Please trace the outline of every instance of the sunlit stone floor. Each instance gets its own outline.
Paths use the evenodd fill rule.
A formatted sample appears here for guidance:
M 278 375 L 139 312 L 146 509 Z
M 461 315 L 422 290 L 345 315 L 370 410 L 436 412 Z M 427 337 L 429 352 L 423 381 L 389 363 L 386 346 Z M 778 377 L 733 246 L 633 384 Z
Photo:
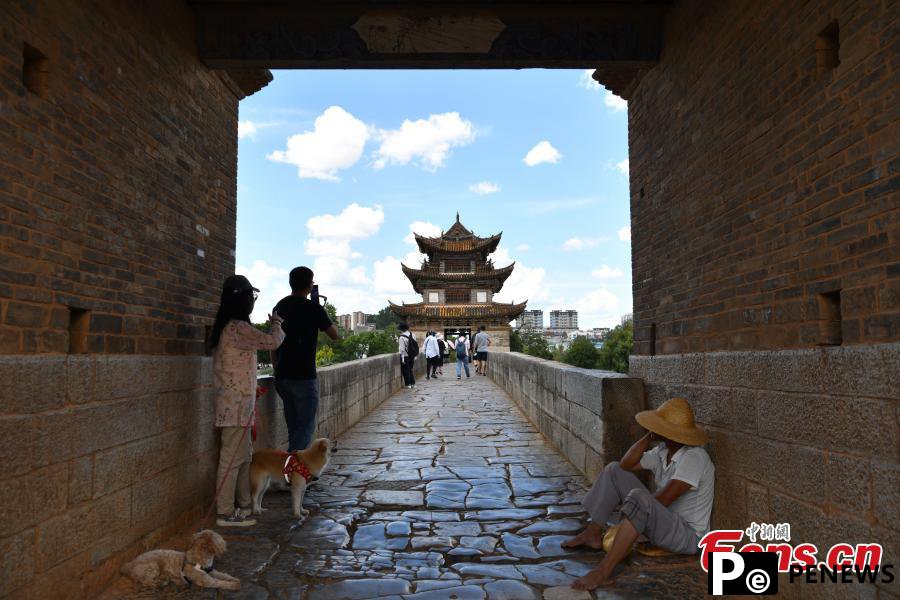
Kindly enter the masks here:
M 583 527 L 586 520 L 579 503 L 589 483 L 532 427 L 502 390 L 484 376 L 458 381 L 453 377 L 419 382 L 417 390 L 402 390 L 338 439 L 328 472 L 309 491 L 304 504 L 312 513 L 301 525 L 290 516 L 288 492 L 269 492 L 262 505 L 267 509 L 254 528 L 224 531 L 230 550 L 215 563 L 217 568 L 240 578 L 244 586 L 240 592 L 217 592 L 223 598 L 330 600 L 371 599 L 466 599 L 516 600 L 593 597 L 566 587 L 600 560 L 597 552 L 562 550 L 560 542 Z M 694 598 L 705 596 L 705 577 L 693 557 L 646 558 L 636 554 L 620 568 L 615 584 L 596 593 L 595 598 Z M 118 581 L 105 595 L 109 598 L 216 598 L 216 591 L 194 589 L 135 592 L 126 581 Z

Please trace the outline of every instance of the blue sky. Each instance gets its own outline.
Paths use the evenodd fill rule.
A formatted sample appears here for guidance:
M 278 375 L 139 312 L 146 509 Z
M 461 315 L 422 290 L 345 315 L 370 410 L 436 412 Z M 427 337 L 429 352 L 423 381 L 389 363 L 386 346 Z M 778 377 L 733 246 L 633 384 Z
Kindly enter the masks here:
M 482 237 L 502 230 L 502 243 L 493 258 L 498 267 L 515 260 L 518 264 L 497 299 L 504 301 L 529 300 L 529 308 L 551 309 L 578 309 L 582 328 L 617 324 L 621 315 L 632 311 L 627 163 L 627 116 L 624 103 L 591 81 L 584 70 L 533 70 L 377 71 L 276 71 L 273 83 L 240 103 L 238 180 L 237 269 L 262 290 L 253 320 L 261 320 L 279 298 L 288 293 L 287 272 L 301 263 L 313 267 L 321 290 L 341 313 L 357 310 L 375 312 L 391 301 L 420 301 L 400 270 L 400 262 L 417 267 L 421 258 L 412 242 L 411 231 L 433 236 L 453 224 L 458 209 L 462 223 Z

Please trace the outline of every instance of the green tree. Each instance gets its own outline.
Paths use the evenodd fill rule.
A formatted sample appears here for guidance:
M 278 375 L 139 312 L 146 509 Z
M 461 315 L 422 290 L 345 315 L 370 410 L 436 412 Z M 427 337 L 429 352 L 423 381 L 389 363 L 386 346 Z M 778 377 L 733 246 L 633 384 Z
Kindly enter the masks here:
M 524 346 L 522 338 L 518 330 L 513 329 L 510 334 L 510 352 L 524 352 Z
M 521 332 L 522 351 L 526 354 L 550 360 L 553 356 L 547 341 L 540 332 Z
M 329 346 L 325 346 L 318 349 L 316 353 L 316 366 L 328 366 L 334 363 L 334 353 L 333 349 Z
M 399 317 L 391 311 L 389 306 L 382 309 L 376 314 L 371 317 L 377 330 L 389 330 L 396 327 L 400 322 Z
M 583 336 L 576 336 L 569 348 L 565 351 L 562 358 L 565 363 L 584 368 L 592 369 L 597 367 L 597 363 L 599 354 L 597 350 L 589 339 Z
M 345 362 L 357 359 L 396 352 L 398 347 L 395 333 L 391 331 L 376 331 L 362 332 L 348 336 L 334 343 L 333 346 L 335 363 Z
M 271 365 L 270 351 L 268 350 L 257 350 L 257 363 L 260 365 Z M 252 325 L 259 330 L 268 333 L 270 329 L 267 323 L 253 323 Z
M 633 349 L 633 322 L 629 320 L 622 325 L 615 327 L 608 335 L 603 345 L 599 351 L 598 360 L 598 367 L 602 369 L 611 370 L 622 373 L 628 373 L 629 359 Z

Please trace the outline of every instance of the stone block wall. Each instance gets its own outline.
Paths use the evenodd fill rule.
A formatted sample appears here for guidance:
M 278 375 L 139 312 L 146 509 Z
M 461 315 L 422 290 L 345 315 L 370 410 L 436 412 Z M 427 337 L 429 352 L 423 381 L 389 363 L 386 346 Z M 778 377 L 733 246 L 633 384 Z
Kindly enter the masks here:
M 208 510 L 215 488 L 218 443 L 214 420 L 211 358 L 201 357 L 96 356 L 0 356 L 0 406 L 5 407 L 0 419 L 0 597 L 93 597 L 118 571 L 120 565 L 142 551 L 152 548 L 178 531 L 194 524 Z M 402 387 L 398 354 L 379 356 L 319 369 L 320 399 L 318 435 L 335 438 Z M 271 377 L 263 377 L 259 383 L 270 390 L 259 404 L 260 419 L 256 447 L 285 447 L 287 439 L 281 400 L 277 397 Z M 416 363 L 416 372 L 424 374 L 423 358 Z
M 542 434 L 580 471 L 590 479 L 594 478 L 606 463 L 618 459 L 641 433 L 641 429 L 634 421 L 634 415 L 644 408 L 644 394 L 641 380 L 618 373 L 578 368 L 561 363 L 517 353 L 491 353 L 488 362 L 488 375 L 507 393 Z
M 326 437 L 334 439 L 351 427 L 391 395 L 403 387 L 398 354 L 377 356 L 317 369 L 320 389 L 320 401 L 316 437 Z M 287 447 L 288 434 L 283 415 L 282 402 L 275 389 L 273 376 L 259 377 L 259 385 L 267 389 L 266 395 L 259 400 L 260 420 L 256 447 Z M 425 373 L 425 357 L 420 354 L 416 361 L 414 372 L 417 377 Z
M 641 355 L 733 350 L 777 349 L 832 344 L 882 343 L 900 340 L 900 225 L 897 190 L 900 185 L 900 128 L 896 98 L 896 3 L 887 2 L 763 0 L 753 2 L 686 0 L 674 3 L 667 14 L 660 62 L 644 75 L 629 99 L 629 141 L 635 352 Z M 832 39 L 837 45 L 835 68 L 818 65 Z
M 654 408 L 673 395 L 689 399 L 697 419 L 710 433 L 708 449 L 716 468 L 716 485 L 713 528 L 744 529 L 752 522 L 789 522 L 794 543 L 813 542 L 822 551 L 839 542 L 876 542 L 882 544 L 888 564 L 900 556 L 900 474 L 898 416 L 900 395 L 900 343 L 878 345 L 757 352 L 722 352 L 631 358 L 630 375 L 644 379 L 649 406 Z M 811 598 L 822 598 L 823 585 L 797 585 Z
M 0 3 L 0 371 L 3 383 L 0 406 L 0 594 L 35 598 L 93 596 L 116 571 L 123 556 L 156 543 L 197 518 L 212 493 L 216 447 L 210 400 L 210 359 L 203 356 L 206 327 L 211 323 L 222 279 L 234 269 L 238 87 L 226 74 L 207 69 L 197 58 L 193 16 L 185 2 L 170 0 L 143 4 L 38 0 Z
M 70 330 L 81 332 L 79 353 L 203 355 L 205 331 L 216 309 L 222 279 L 233 272 L 236 212 L 237 96 L 227 75 L 206 68 L 197 58 L 193 16 L 186 3 L 176 0 L 138 4 L 85 1 L 40 0 L 0 3 L 0 289 L 0 354 L 70 352 Z M 28 89 L 28 75 L 37 63 L 46 73 L 44 88 Z M 72 309 L 88 311 L 83 321 L 73 321 Z
M 44 598 L 91 597 L 114 575 L 126 554 L 153 546 L 199 517 L 213 493 L 217 452 L 211 393 L 211 359 L 203 357 L 88 356 L 0 356 L 0 481 L 0 596 Z

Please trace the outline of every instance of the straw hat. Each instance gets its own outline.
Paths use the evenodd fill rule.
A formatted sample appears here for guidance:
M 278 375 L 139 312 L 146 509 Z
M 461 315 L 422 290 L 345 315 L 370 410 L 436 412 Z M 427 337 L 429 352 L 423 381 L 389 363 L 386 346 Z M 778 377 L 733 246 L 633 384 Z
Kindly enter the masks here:
M 633 549 L 645 556 L 654 557 L 666 556 L 673 553 L 661 548 L 653 546 L 648 543 L 639 543 L 633 545 L 629 552 Z M 609 527 L 605 532 L 602 539 L 602 547 L 605 552 L 609 553 L 613 545 L 616 536 L 620 528 L 621 523 Z
M 703 430 L 695 425 L 693 411 L 685 398 L 676 397 L 667 401 L 657 409 L 639 412 L 635 417 L 636 421 L 642 426 L 652 432 L 668 439 L 687 445 L 696 446 L 703 445 L 707 440 L 707 435 Z

